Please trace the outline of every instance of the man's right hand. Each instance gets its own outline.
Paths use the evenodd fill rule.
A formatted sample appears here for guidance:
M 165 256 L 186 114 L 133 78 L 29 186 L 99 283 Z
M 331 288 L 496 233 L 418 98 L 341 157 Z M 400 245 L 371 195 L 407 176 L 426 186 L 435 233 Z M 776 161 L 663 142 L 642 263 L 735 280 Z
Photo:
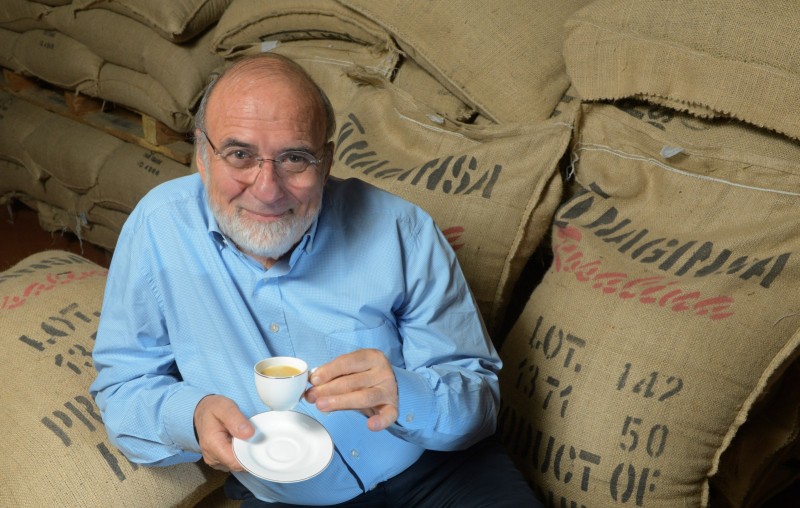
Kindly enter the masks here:
M 254 434 L 255 428 L 232 400 L 220 395 L 208 395 L 199 402 L 194 413 L 194 424 L 204 461 L 212 468 L 224 471 L 243 471 L 243 468 L 234 455 L 232 448 L 232 441 L 233 437 L 245 440 L 250 438 Z

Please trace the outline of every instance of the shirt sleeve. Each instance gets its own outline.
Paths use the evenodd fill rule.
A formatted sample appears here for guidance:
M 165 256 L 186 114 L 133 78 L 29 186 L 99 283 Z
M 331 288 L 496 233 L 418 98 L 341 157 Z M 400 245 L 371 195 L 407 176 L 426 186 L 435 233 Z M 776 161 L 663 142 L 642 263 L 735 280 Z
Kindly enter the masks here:
M 397 423 L 388 429 L 399 437 L 428 449 L 439 450 L 464 449 L 494 432 L 499 404 L 499 383 L 497 375 L 502 365 L 484 325 L 479 311 L 453 251 L 437 226 L 428 218 L 413 235 L 404 259 L 407 294 L 406 300 L 397 313 L 398 330 L 403 342 L 404 368 L 395 368 L 399 397 L 399 414 Z
M 193 419 L 195 406 L 207 393 L 184 383 L 177 369 L 165 323 L 163 303 L 149 273 L 149 256 L 131 227 L 126 227 L 120 236 L 110 268 L 93 355 L 93 360 L 98 374 L 90 389 L 101 412 L 110 441 L 133 462 L 151 465 L 168 465 L 199 460 L 201 453 L 194 434 Z

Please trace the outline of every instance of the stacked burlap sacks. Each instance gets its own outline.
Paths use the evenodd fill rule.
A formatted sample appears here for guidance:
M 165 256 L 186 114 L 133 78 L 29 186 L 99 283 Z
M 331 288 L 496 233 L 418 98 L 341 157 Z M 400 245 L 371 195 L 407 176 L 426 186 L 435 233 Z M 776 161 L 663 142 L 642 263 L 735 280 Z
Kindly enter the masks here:
M 31 256 L 0 275 L 0 315 L 3 365 L 0 382 L 2 389 L 0 452 L 0 506 L 17 507 L 68 506 L 136 506 L 158 508 L 169 506 L 194 506 L 222 484 L 226 475 L 196 463 L 163 468 L 140 467 L 128 461 L 106 438 L 98 410 L 88 392 L 88 386 L 94 378 L 91 356 L 107 271 L 81 257 L 63 251 L 48 251 Z
M 800 476 L 797 465 L 800 427 L 800 308 L 796 296 L 800 280 L 798 213 L 800 206 L 800 147 L 794 111 L 800 86 L 798 61 L 780 56 L 800 54 L 799 12 L 791 2 L 769 2 L 755 7 L 740 1 L 680 2 L 599 0 L 568 20 L 564 56 L 576 90 L 583 99 L 627 99 L 616 104 L 588 103 L 583 105 L 572 148 L 574 195 L 557 210 L 552 230 L 554 260 L 503 346 L 501 432 L 516 461 L 552 506 L 758 506 Z
M 180 133 L 191 131 L 194 110 L 210 73 L 225 61 L 210 51 L 210 29 L 227 6 L 229 0 L 188 0 L 180 2 L 80 1 L 33 2 L 24 0 L 8 0 L 0 8 L 0 66 L 72 92 L 99 98 L 151 117 Z M 140 197 L 157 183 L 192 172 L 188 166 L 133 144 L 125 143 L 101 131 L 48 112 L 4 93 L 0 98 L 4 112 L 1 119 L 0 158 L 13 162 L 2 167 L 10 176 L 4 180 L 0 200 L 20 199 L 38 210 L 41 225 L 49 230 L 71 230 L 83 239 L 109 249 L 114 247 L 122 223 Z M 15 165 L 23 165 L 33 179 L 15 188 L 8 182 L 19 181 L 20 168 Z
M 140 198 L 157 183 L 191 173 L 190 168 L 140 146 L 127 142 L 89 126 L 35 106 L 23 99 L 0 91 L 0 201 L 19 199 L 38 211 L 41 225 L 48 231 L 73 231 L 78 237 L 108 249 L 113 249 L 123 222 Z
M 104 99 L 153 117 L 178 132 L 188 132 L 192 125 L 192 112 L 210 73 L 222 63 L 222 59 L 210 52 L 208 27 L 215 23 L 228 1 L 190 0 L 179 2 L 100 2 L 93 0 L 80 0 L 60 7 L 46 8 L 25 0 L 7 0 L 6 15 L 0 18 L 1 39 L 5 41 L 3 63 L 12 70 L 36 77 L 65 89 Z M 204 22 L 195 26 L 192 32 L 180 32 L 180 43 L 166 37 L 167 25 L 187 24 L 199 18 Z
M 266 51 L 277 43 L 307 39 L 350 41 L 370 47 L 376 51 L 402 52 L 403 59 L 396 70 L 395 84 L 409 83 L 409 92 L 419 100 L 440 98 L 447 104 L 453 100 L 449 95 L 462 102 L 457 119 L 465 119 L 475 112 L 495 123 L 534 122 L 548 117 L 569 85 L 561 55 L 563 21 L 578 8 L 588 4 L 590 0 L 572 0 L 556 4 L 540 0 L 521 6 L 516 2 L 482 2 L 473 0 L 427 3 L 410 1 L 388 2 L 301 0 L 281 0 L 266 2 L 255 0 L 233 0 L 215 28 L 214 47 L 219 54 L 229 56 L 248 50 Z M 407 72 L 418 75 L 421 69 L 429 75 L 431 88 L 423 87 L 414 79 L 401 76 Z

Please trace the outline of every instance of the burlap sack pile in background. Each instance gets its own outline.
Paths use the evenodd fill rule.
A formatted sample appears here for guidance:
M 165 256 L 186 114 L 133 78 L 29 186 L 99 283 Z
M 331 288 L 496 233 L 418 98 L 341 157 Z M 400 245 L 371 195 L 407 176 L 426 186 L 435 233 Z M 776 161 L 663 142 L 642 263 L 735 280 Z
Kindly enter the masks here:
M 511 290 L 526 261 L 547 231 L 554 211 L 563 193 L 557 165 L 570 139 L 571 125 L 563 120 L 501 126 L 476 127 L 440 121 L 429 109 L 386 81 L 381 82 L 372 75 L 368 84 L 353 80 L 358 92 L 338 113 L 338 130 L 332 175 L 343 178 L 354 177 L 362 179 L 414 202 L 431 214 L 450 241 L 490 330 L 496 332 L 503 319 Z
M 153 28 L 164 38 L 175 43 L 180 43 L 188 41 L 200 35 L 218 21 L 222 14 L 229 5 L 231 0 L 76 0 L 69 2 L 82 9 L 106 9 L 135 19 Z
M 191 168 L 142 147 L 122 140 L 91 127 L 37 107 L 22 99 L 0 91 L 0 158 L 13 162 L 0 167 L 3 182 L 0 197 L 19 199 L 39 212 L 40 223 L 48 231 L 73 231 L 78 237 L 112 250 L 123 222 L 140 198 L 158 183 L 191 173 Z
M 49 9 L 47 5 L 40 3 L 23 0 L 4 0 L 0 5 L 0 26 L 9 30 L 16 32 L 21 32 L 41 28 L 45 28 L 47 25 L 40 20 Z
M 732 117 L 800 139 L 800 117 L 793 106 L 800 102 L 800 9 L 794 0 L 770 0 L 762 3 L 743 0 L 709 0 L 701 2 L 682 0 L 667 2 L 656 0 L 596 0 L 570 18 L 565 27 L 564 57 L 572 82 L 585 100 L 614 99 L 641 96 L 681 109 Z
M 233 0 L 221 17 L 216 27 L 212 45 L 215 52 L 228 58 L 257 47 L 258 51 L 267 51 L 277 42 L 313 39 L 347 41 L 367 46 L 375 47 L 384 52 L 394 47 L 389 34 L 372 20 L 348 9 L 335 1 L 315 0 L 273 0 L 269 2 L 262 2 L 258 0 Z
M 574 0 L 554 2 L 543 0 L 522 4 L 510 1 L 490 2 L 471 0 L 419 3 L 409 1 L 377 2 L 366 0 L 338 0 L 344 5 L 376 22 L 392 35 L 406 56 L 425 69 L 453 94 L 486 117 L 498 123 L 539 121 L 548 118 L 569 84 L 561 54 L 563 38 L 563 22 L 575 11 L 587 4 L 591 0 Z
M 197 463 L 185 464 L 167 468 L 144 468 L 129 462 L 107 439 L 98 410 L 88 392 L 88 387 L 94 377 L 91 355 L 107 271 L 83 258 L 67 252 L 49 251 L 31 256 L 0 275 L 0 315 L 3 364 L 0 380 L 3 389 L 0 422 L 3 431 L 0 437 L 0 505 L 17 507 L 68 506 L 135 506 L 159 508 L 167 506 L 192 506 L 222 484 L 225 475 Z
M 24 0 L 6 0 L 0 10 L 0 42 L 0 63 L 13 71 L 35 77 L 64 89 L 100 98 L 155 118 L 173 130 L 183 133 L 191 130 L 194 109 L 211 72 L 222 64 L 223 59 L 210 51 L 210 28 L 219 18 L 230 0 L 186 0 L 178 2 L 142 2 L 82 0 L 58 7 L 51 7 Z M 166 30 L 175 36 L 168 38 Z
M 503 345 L 501 432 L 511 453 L 545 500 L 554 506 L 637 506 L 654 508 L 707 506 L 710 498 L 709 478 L 714 478 L 715 498 L 742 507 L 760 501 L 751 494 L 772 480 L 771 475 L 796 447 L 798 398 L 765 397 L 789 382 L 800 358 L 800 304 L 795 296 L 800 282 L 800 237 L 796 221 L 800 195 L 800 148 L 796 143 L 743 124 L 705 122 L 687 115 L 649 115 L 654 109 L 584 104 L 573 151 L 574 175 L 579 191 L 557 211 L 552 231 L 554 261 Z M 750 435 L 745 450 L 723 455 L 742 433 Z M 742 427 L 751 415 L 761 419 L 757 430 Z M 764 418 L 774 410 L 783 418 Z
M 51 10 L 44 19 L 55 30 L 77 41 L 103 62 L 97 77 L 98 87 L 97 96 L 156 117 L 175 130 L 186 133 L 192 126 L 192 112 L 212 72 L 223 63 L 223 58 L 210 53 L 210 31 L 184 44 L 175 44 L 163 38 L 154 29 L 131 18 L 106 9 L 85 9 L 73 6 L 66 6 Z M 40 74 L 36 75 L 53 82 Z M 96 27 L 106 27 L 102 31 Z
M 569 84 L 561 56 L 562 22 L 589 0 L 573 0 L 556 4 L 541 1 L 523 8 L 512 2 L 480 2 L 472 0 L 421 5 L 408 2 L 365 2 L 346 0 L 335 2 L 315 0 L 259 2 L 255 0 L 233 0 L 215 28 L 214 50 L 227 57 L 255 48 L 265 52 L 278 42 L 302 39 L 344 40 L 374 48 L 378 51 L 403 52 L 396 74 L 387 76 L 420 101 L 432 106 L 437 113 L 453 120 L 470 121 L 477 111 L 493 122 L 530 122 L 548 118 Z

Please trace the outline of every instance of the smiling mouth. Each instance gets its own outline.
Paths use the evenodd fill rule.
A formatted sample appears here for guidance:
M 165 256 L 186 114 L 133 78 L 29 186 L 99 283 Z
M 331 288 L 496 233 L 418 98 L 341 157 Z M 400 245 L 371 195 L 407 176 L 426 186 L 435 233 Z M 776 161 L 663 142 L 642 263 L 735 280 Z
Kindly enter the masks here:
M 281 220 L 285 218 L 294 213 L 293 210 L 289 209 L 279 213 L 271 213 L 255 211 L 243 208 L 240 209 L 242 214 L 249 218 L 262 222 L 272 222 Z

